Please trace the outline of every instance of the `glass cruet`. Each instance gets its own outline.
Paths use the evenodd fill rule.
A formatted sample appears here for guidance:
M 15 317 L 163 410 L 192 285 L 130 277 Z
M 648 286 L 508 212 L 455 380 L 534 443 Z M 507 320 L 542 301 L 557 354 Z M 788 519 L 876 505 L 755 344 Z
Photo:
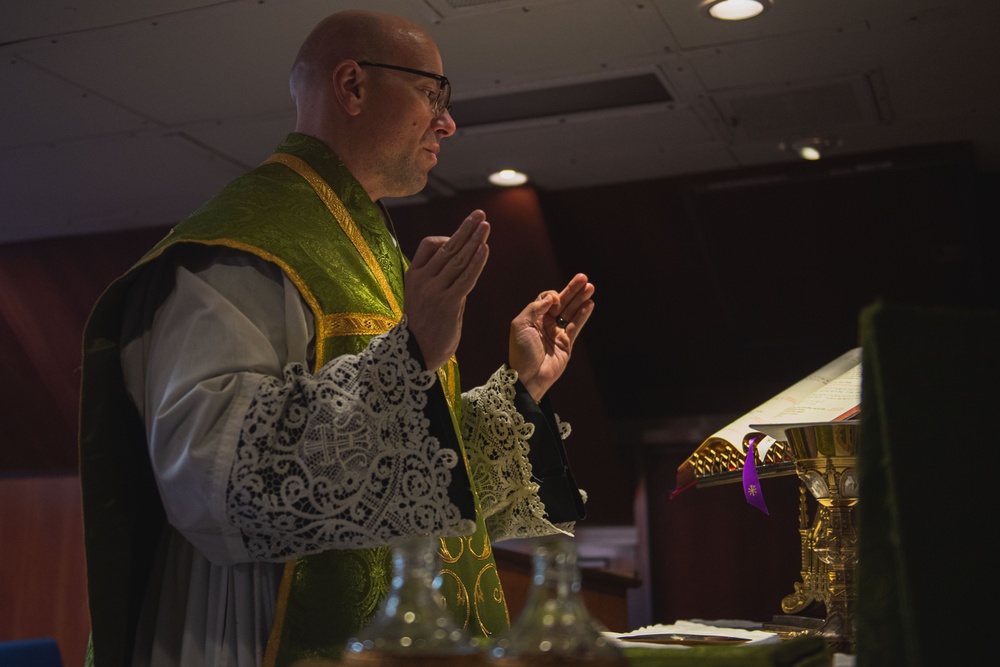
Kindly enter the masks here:
M 586 667 L 617 667 L 628 665 L 624 652 L 604 634 L 605 628 L 591 616 L 585 605 L 581 590 L 581 574 L 577 561 L 577 545 L 572 538 L 565 536 L 552 536 L 540 540 L 534 545 L 533 560 L 533 579 L 524 608 L 509 629 L 498 636 L 491 647 L 489 658 L 491 665 L 507 667 L 535 665 L 582 665 Z
M 341 662 L 350 665 L 393 666 L 481 666 L 486 664 L 484 640 L 474 638 L 455 621 L 440 590 L 443 579 L 438 537 L 406 537 L 392 546 L 392 577 L 389 591 L 375 619 L 347 642 Z

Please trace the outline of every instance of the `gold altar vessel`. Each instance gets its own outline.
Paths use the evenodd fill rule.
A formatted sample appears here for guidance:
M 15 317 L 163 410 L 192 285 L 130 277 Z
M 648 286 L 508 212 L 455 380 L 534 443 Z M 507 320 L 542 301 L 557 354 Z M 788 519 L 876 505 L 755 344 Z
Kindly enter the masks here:
M 804 490 L 800 498 L 800 532 L 802 555 L 801 582 L 794 585 L 795 591 L 782 600 L 783 616 L 776 616 L 772 627 L 796 633 L 822 635 L 838 650 L 853 654 L 855 647 L 854 611 L 857 599 L 856 575 L 857 549 L 854 509 L 858 502 L 857 464 L 858 420 L 836 422 L 762 425 L 754 425 L 755 429 L 787 444 L 791 450 L 797 476 L 818 504 L 815 516 L 809 523 Z M 817 601 L 825 606 L 825 620 L 814 623 L 797 615 Z

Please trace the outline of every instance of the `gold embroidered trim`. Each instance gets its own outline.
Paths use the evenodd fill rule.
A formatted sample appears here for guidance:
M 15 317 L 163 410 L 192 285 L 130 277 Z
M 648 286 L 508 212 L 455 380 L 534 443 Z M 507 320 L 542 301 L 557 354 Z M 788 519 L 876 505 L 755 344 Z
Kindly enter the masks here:
M 454 414 L 455 408 L 453 397 L 457 395 L 457 358 L 453 355 L 445 365 L 438 369 L 437 373 L 442 387 L 444 391 L 446 401 L 452 413 Z
M 323 347 L 328 336 L 323 325 L 322 310 L 317 299 L 308 288 L 304 280 L 294 271 L 290 265 L 277 256 L 265 251 L 259 247 L 230 239 L 201 239 L 196 242 L 206 245 L 229 247 L 251 253 L 279 266 L 297 288 L 313 313 L 316 324 L 316 351 L 317 365 L 322 357 Z M 149 259 L 159 256 L 168 246 L 164 246 L 157 252 L 151 255 Z
M 394 297 L 385 275 L 349 213 L 338 196 L 320 176 L 302 159 L 286 153 L 275 153 L 268 157 L 263 163 L 280 163 L 298 173 L 313 189 L 355 246 L 380 286 L 391 310 L 398 320 L 402 315 L 402 311 Z
M 291 592 L 291 588 L 296 560 L 287 561 L 284 566 L 277 597 L 275 615 L 265 651 L 263 667 L 275 667 L 279 647 L 287 612 L 287 607 Z
M 375 336 L 387 332 L 398 322 L 389 317 L 376 314 L 360 313 L 335 313 L 322 316 L 324 329 L 332 336 L 363 335 Z

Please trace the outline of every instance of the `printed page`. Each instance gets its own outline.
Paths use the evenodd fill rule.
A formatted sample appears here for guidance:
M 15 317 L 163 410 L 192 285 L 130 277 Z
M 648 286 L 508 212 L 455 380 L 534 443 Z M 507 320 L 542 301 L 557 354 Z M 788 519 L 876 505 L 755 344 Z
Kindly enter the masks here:
M 831 381 L 803 399 L 799 403 L 792 405 L 778 413 L 769 423 L 783 424 L 805 422 L 839 421 L 859 410 L 861 398 L 860 393 L 862 368 L 859 364 Z
M 725 440 L 745 454 L 743 438 L 752 431 L 750 424 L 786 423 L 832 421 L 860 404 L 861 347 L 857 347 L 847 352 L 715 433 L 711 437 Z M 760 446 L 759 455 L 763 457 L 773 440 L 768 438 Z

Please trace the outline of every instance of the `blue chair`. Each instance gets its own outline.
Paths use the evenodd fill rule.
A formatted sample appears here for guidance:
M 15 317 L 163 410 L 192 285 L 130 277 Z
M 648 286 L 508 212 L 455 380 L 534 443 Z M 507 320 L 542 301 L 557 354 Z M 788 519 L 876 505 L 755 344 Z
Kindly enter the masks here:
M 50 637 L 0 642 L 0 667 L 64 667 L 56 641 Z

